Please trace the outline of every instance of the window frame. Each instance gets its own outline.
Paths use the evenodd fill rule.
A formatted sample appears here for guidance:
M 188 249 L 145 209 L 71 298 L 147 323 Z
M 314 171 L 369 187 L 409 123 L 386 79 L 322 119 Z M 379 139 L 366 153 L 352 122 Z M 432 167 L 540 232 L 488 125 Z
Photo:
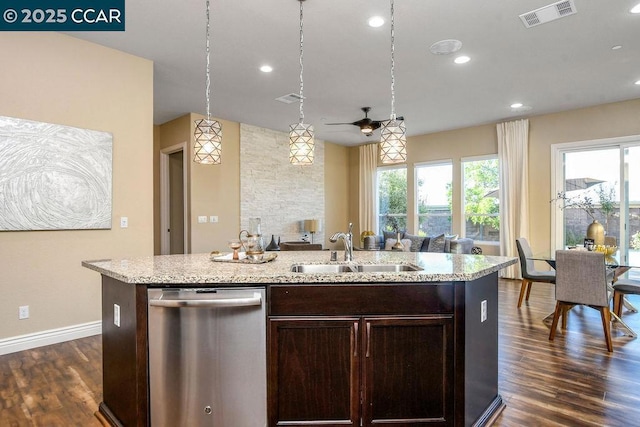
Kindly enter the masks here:
M 453 193 L 454 177 L 454 171 L 453 158 L 433 161 L 414 163 L 413 174 L 414 183 L 413 190 L 413 202 L 414 206 L 413 213 L 413 231 L 415 235 L 419 235 L 420 231 L 419 227 L 420 223 L 420 218 L 418 198 L 418 169 L 425 167 L 450 166 L 451 168 L 451 181 L 452 191 Z M 450 212 L 451 219 L 450 224 L 450 228 L 447 234 L 451 234 L 454 227 L 453 220 L 453 197 L 451 201 Z M 430 235 L 425 231 L 426 235 Z
M 382 171 L 398 170 L 405 169 L 405 178 L 407 182 L 407 192 L 406 196 L 407 210 L 408 212 L 408 168 L 407 164 L 402 164 L 379 166 L 376 169 L 375 189 L 376 201 L 376 233 L 381 233 L 381 226 L 380 219 L 381 215 L 380 208 L 380 196 L 378 175 Z M 405 211 L 405 223 L 408 224 L 409 217 L 409 213 Z
M 466 224 L 467 220 L 465 198 L 466 191 L 465 170 L 465 163 L 482 161 L 487 160 L 497 160 L 498 164 L 498 171 L 499 175 L 498 182 L 498 194 L 500 191 L 500 160 L 498 154 L 489 154 L 474 156 L 460 157 L 460 181 L 461 185 L 460 192 L 460 203 L 461 211 L 460 222 L 460 237 L 466 237 Z M 499 233 L 497 240 L 473 240 L 477 243 L 488 246 L 491 245 L 499 246 L 502 237 L 502 233 Z M 500 200 L 498 195 L 499 210 L 497 214 L 485 214 L 482 216 L 497 216 L 500 220 Z

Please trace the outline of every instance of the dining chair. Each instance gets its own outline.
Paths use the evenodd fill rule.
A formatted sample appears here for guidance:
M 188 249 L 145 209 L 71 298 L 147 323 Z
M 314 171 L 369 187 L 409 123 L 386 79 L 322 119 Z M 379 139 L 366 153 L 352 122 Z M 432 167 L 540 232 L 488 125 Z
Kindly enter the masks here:
M 640 294 L 640 280 L 628 279 L 619 279 L 613 284 L 614 296 L 613 294 L 614 306 L 614 312 L 618 317 L 622 317 L 622 311 L 624 300 L 624 296 L 628 294 Z
M 517 307 L 520 308 L 524 299 L 529 300 L 532 283 L 536 282 L 555 283 L 556 277 L 556 273 L 553 271 L 539 271 L 535 269 L 534 262 L 532 259 L 533 254 L 526 238 L 517 238 L 516 242 L 520 263 L 522 279 L 521 288 Z
M 613 352 L 611 333 L 611 317 L 609 309 L 609 303 L 606 278 L 606 271 L 603 253 L 571 250 L 557 250 L 556 255 L 556 306 L 550 333 L 549 340 L 554 340 L 559 318 L 563 316 L 563 327 L 566 327 L 566 319 L 568 310 L 575 305 L 585 305 L 600 311 L 603 326 L 607 350 Z

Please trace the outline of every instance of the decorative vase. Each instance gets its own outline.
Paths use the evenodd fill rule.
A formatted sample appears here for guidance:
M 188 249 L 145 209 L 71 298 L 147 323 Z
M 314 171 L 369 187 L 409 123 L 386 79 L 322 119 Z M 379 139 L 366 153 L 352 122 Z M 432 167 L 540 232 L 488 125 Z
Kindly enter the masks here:
M 586 233 L 586 237 L 593 240 L 595 245 L 604 245 L 604 240 L 605 235 L 604 226 L 595 219 L 588 227 Z
M 274 235 L 272 235 L 272 237 L 271 241 L 267 247 L 266 246 L 266 251 L 279 251 L 280 249 L 279 245 L 280 244 L 276 243 Z M 279 238 L 278 241 L 279 243 Z
M 400 232 L 397 232 L 397 234 L 396 243 L 392 246 L 392 250 L 396 250 L 400 251 L 404 250 L 404 245 L 401 241 L 401 236 Z

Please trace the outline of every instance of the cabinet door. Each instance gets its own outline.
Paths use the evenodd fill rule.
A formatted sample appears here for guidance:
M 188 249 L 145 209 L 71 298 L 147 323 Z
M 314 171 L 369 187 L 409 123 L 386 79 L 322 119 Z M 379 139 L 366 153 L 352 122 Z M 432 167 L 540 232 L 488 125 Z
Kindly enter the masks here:
M 364 425 L 393 426 L 453 425 L 453 318 L 449 316 L 428 317 L 383 318 L 365 318 L 363 322 L 363 388 L 364 392 L 363 417 Z
M 352 426 L 359 425 L 359 351 L 359 318 L 327 318 L 303 318 L 269 319 L 269 371 L 268 375 L 269 387 L 269 425 L 306 426 Z

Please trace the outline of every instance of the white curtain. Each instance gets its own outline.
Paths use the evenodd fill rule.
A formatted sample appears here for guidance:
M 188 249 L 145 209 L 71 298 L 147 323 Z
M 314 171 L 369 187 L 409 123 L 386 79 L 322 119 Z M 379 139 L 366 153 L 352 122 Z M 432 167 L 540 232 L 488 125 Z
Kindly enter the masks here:
M 376 224 L 376 179 L 377 171 L 378 143 L 359 146 L 359 167 L 360 171 L 359 188 L 359 228 L 360 232 L 367 231 L 372 231 L 377 233 Z
M 501 255 L 518 257 L 515 239 L 521 237 L 529 239 L 529 205 L 528 182 L 528 142 L 529 124 L 527 119 L 497 124 L 498 151 L 500 170 L 500 243 Z M 521 277 L 518 264 L 501 270 L 502 277 L 520 279 Z

